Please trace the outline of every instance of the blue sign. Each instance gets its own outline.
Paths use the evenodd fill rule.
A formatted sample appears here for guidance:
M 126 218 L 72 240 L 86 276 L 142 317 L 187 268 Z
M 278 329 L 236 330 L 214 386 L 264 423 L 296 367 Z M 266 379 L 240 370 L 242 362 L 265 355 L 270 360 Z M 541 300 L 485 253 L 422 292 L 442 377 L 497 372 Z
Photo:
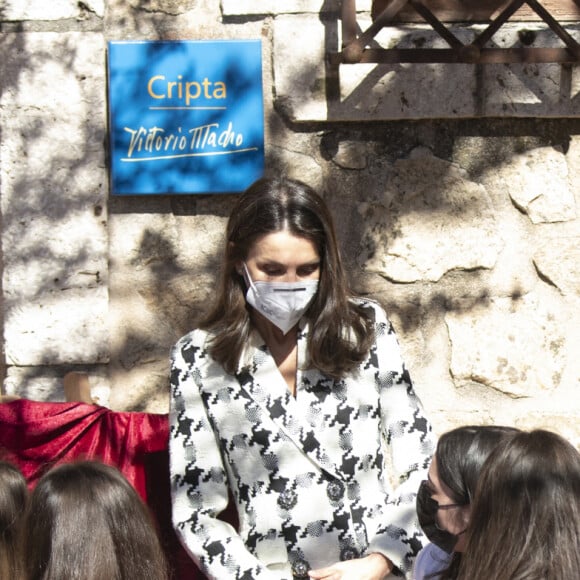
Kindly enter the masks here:
M 233 193 L 242 191 L 264 174 L 264 132 L 261 45 L 259 40 L 225 41 L 172 41 L 110 42 L 108 48 L 111 163 L 111 185 L 113 195 Z

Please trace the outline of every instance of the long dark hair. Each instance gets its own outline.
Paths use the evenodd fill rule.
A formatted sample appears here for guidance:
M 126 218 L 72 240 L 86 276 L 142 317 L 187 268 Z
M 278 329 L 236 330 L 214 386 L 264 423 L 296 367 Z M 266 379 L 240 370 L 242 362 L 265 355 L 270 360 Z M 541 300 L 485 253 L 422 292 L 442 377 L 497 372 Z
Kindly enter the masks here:
M 544 430 L 536 430 L 529 432 L 522 432 L 499 444 L 486 463 L 478 484 L 472 510 L 467 546 L 460 569 L 459 578 L 465 580 L 480 580 L 494 578 L 505 580 L 577 580 L 580 576 L 580 453 L 560 435 Z
M 48 471 L 39 481 L 32 494 L 25 527 L 26 537 L 25 549 L 28 573 L 27 580 L 118 580 L 167 579 L 165 560 L 150 513 L 136 491 L 116 468 L 94 461 L 81 461 L 57 466 Z
M 516 428 L 504 426 L 481 426 L 463 426 L 446 432 L 439 438 L 436 451 L 436 457 L 439 480 L 449 488 L 453 502 L 459 505 L 467 505 L 471 504 L 484 463 L 500 441 L 513 436 L 520 431 Z M 461 553 L 455 552 L 447 569 L 437 574 L 437 578 L 443 580 L 452 580 L 456 578 L 462 557 Z
M 0 465 L 0 578 L 11 579 L 15 580 L 24 578 L 23 563 L 23 553 L 21 543 L 21 532 L 28 499 L 28 490 L 25 478 L 19 468 L 7 461 L 1 460 Z
M 251 332 L 251 316 L 245 301 L 245 282 L 236 267 L 245 260 L 252 245 L 262 236 L 284 230 L 309 240 L 314 244 L 321 258 L 320 278 L 318 291 L 306 315 L 312 321 L 309 342 L 309 364 L 334 378 L 341 378 L 364 360 L 374 339 L 372 320 L 368 312 L 353 302 L 346 280 L 331 214 L 323 200 L 312 188 L 302 182 L 283 178 L 259 179 L 241 195 L 230 216 L 227 227 L 220 283 L 215 303 L 207 316 L 200 324 L 201 328 L 212 331 L 214 335 L 210 343 L 210 354 L 231 374 L 236 373 L 242 352 Z

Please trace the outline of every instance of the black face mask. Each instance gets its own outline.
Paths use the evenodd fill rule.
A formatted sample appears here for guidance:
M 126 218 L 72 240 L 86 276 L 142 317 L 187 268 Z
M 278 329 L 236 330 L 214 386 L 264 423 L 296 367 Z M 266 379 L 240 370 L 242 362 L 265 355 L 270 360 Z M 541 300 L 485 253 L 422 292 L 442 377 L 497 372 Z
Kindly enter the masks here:
M 436 500 L 432 499 L 430 490 L 425 480 L 420 485 L 417 495 L 416 506 L 419 522 L 422 529 L 429 541 L 448 553 L 452 553 L 462 533 L 458 534 L 454 534 L 445 530 L 440 528 L 437 523 L 437 516 L 439 509 L 457 508 L 462 507 L 461 504 L 451 504 L 440 506 Z

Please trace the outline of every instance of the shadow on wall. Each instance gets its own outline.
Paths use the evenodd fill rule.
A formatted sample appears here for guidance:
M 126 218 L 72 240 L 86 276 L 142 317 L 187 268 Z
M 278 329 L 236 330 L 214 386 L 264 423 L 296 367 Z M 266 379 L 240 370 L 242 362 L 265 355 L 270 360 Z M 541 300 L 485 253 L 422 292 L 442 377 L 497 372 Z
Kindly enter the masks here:
M 99 76 L 94 65 L 100 54 L 90 42 L 78 46 L 73 35 L 53 33 L 25 34 L 15 25 L 0 38 L 3 53 L 12 55 L 0 63 L 0 76 L 2 80 L 2 199 L 3 339 L 10 338 L 3 349 L 9 356 L 8 364 L 33 374 L 45 366 L 103 363 L 108 357 L 102 334 L 107 313 L 98 311 L 106 306 L 107 259 L 106 172 L 103 146 L 105 134 L 103 99 L 95 88 Z
M 580 96 L 574 83 L 574 67 L 567 63 L 563 65 L 535 62 L 535 56 L 518 54 L 529 61 L 509 65 L 489 63 L 481 66 L 465 64 L 436 65 L 423 63 L 332 65 L 330 55 L 337 55 L 342 49 L 340 9 L 333 1 L 325 1 L 320 12 L 320 21 L 324 28 L 325 78 L 329 119 L 361 118 L 365 111 L 374 111 L 389 118 L 419 119 L 430 117 L 426 103 L 434 103 L 434 111 L 439 111 L 442 117 L 525 117 L 576 116 Z M 401 22 L 379 28 L 367 44 L 368 49 L 403 50 L 397 56 L 402 60 L 406 49 L 448 49 L 452 43 L 449 38 L 465 45 L 483 40 L 488 35 L 482 31 L 490 22 L 491 14 L 496 12 L 488 1 L 485 8 L 470 11 L 465 5 L 463 19 L 473 19 L 473 25 L 465 22 L 452 25 L 444 21 L 444 33 L 437 27 L 430 25 L 409 5 L 397 14 L 408 13 Z M 485 43 L 482 48 L 511 51 L 512 56 L 522 50 L 565 50 L 566 44 L 561 35 L 572 39 L 579 36 L 576 23 L 572 21 L 551 26 L 532 8 L 524 6 L 528 14 L 513 13 Z M 357 17 L 357 34 L 371 26 L 371 21 L 360 13 Z M 390 1 L 372 3 L 379 14 Z M 433 10 L 440 18 L 446 10 L 440 7 Z
M 32 62 L 24 34 L 8 34 L 1 38 L 2 52 L 12 57 L 0 65 L 3 106 L 7 112 L 13 107 L 14 116 L 5 113 L 1 141 L 12 149 L 2 158 L 2 246 L 4 266 L 4 316 L 24 306 L 75 291 L 86 292 L 111 284 L 110 300 L 120 312 L 140 308 L 143 303 L 148 311 L 148 325 L 129 321 L 126 329 L 114 328 L 116 342 L 110 351 L 110 360 L 127 371 L 140 365 L 152 369 L 152 389 L 165 390 L 168 382 L 163 370 L 172 342 L 191 328 L 213 295 L 221 252 L 221 233 L 236 195 L 188 195 L 109 198 L 107 216 L 107 169 L 104 165 L 105 130 L 103 114 L 95 114 L 103 95 L 90 95 L 89 78 L 76 73 L 78 50 L 70 41 L 60 66 L 77 76 L 78 96 L 89 104 L 71 139 L 54 139 L 57 107 L 52 111 L 35 109 L 33 100 L 26 107 L 14 100 L 20 84 L 43 67 L 53 66 L 54 56 L 47 48 L 35 50 Z M 359 216 L 360 202 L 381 197 L 395 161 L 408 158 L 418 146 L 428 147 L 436 158 L 455 162 L 461 142 L 477 140 L 473 155 L 461 163 L 473 182 L 519 153 L 542 146 L 560 146 L 566 152 L 572 135 L 580 134 L 580 119 L 487 119 L 371 122 L 293 123 L 284 104 L 275 97 L 267 118 L 266 174 L 301 170 L 291 152 L 270 144 L 305 136 L 319 148 L 302 152 L 298 144 L 296 154 L 312 156 L 320 166 L 325 181 L 321 192 L 336 215 L 343 252 L 354 281 L 365 273 L 359 259 L 369 227 Z M 420 325 L 420 313 L 427 309 L 452 310 L 488 303 L 491 292 L 484 282 L 459 305 L 453 294 L 440 291 L 426 299 L 403 304 L 394 300 L 387 309 L 403 321 L 407 332 Z M 137 214 L 142 224 L 125 262 L 107 264 L 107 239 L 115 245 L 120 234 L 112 230 L 108 220 L 131 220 Z M 29 369 L 31 378 L 56 364 L 58 372 L 87 364 L 86 360 L 62 361 L 59 347 L 46 345 L 39 364 Z M 135 31 L 146 17 L 155 27 L 159 39 L 174 34 L 145 10 L 150 4 L 144 1 L 132 10 Z M 347 142 L 363 150 L 364 165 L 355 169 L 340 164 L 339 153 Z M 378 67 L 342 106 L 356 107 L 383 74 Z M 443 177 L 433 184 L 433 202 L 423 207 L 425 221 L 441 209 L 435 201 L 445 199 L 438 190 L 445 181 Z M 95 234 L 71 239 L 68 223 L 83 219 Z M 338 35 L 335 23 L 326 25 L 327 44 L 334 46 Z M 307 67 L 297 71 L 297 86 L 312 78 L 313 71 Z M 199 260 L 192 264 L 186 258 L 189 250 L 203 245 Z M 136 410 L 145 408 L 147 393 L 131 403 Z M 125 281 L 135 278 L 134 286 L 116 283 L 120 276 Z M 411 210 L 402 199 L 398 211 Z M 97 364 L 107 365 L 106 359 L 98 355 Z M 264 97 L 269 100 L 271 91 L 267 86 Z M 325 0 L 323 10 L 335 3 Z M 450 81 L 443 77 L 438 81 L 443 85 Z M 108 255 L 117 254 L 113 246 Z M 39 157 L 37 151 L 50 154 Z

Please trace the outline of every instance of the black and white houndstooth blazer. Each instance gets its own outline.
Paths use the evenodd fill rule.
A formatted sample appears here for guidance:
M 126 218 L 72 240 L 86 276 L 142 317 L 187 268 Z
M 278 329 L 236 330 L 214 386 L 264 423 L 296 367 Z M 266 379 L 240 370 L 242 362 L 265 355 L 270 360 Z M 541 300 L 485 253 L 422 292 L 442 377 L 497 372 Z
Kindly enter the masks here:
M 396 336 L 381 307 L 365 299 L 362 304 L 375 312 L 376 342 L 359 371 L 338 382 L 313 369 L 298 370 L 296 396 L 292 396 L 260 336 L 255 332 L 235 376 L 227 375 L 206 350 L 207 332 L 196 330 L 181 338 L 172 351 L 171 380 L 170 445 L 173 523 L 190 555 L 209 577 L 220 580 L 287 580 L 307 577 L 307 571 L 373 552 L 385 554 L 404 575 L 423 542 L 416 520 L 415 493 L 426 472 L 434 446 L 432 433 L 403 363 Z M 216 517 L 228 504 L 228 487 L 233 494 L 239 517 L 239 531 Z M 304 366 L 309 325 L 301 323 L 298 339 L 298 364 Z

